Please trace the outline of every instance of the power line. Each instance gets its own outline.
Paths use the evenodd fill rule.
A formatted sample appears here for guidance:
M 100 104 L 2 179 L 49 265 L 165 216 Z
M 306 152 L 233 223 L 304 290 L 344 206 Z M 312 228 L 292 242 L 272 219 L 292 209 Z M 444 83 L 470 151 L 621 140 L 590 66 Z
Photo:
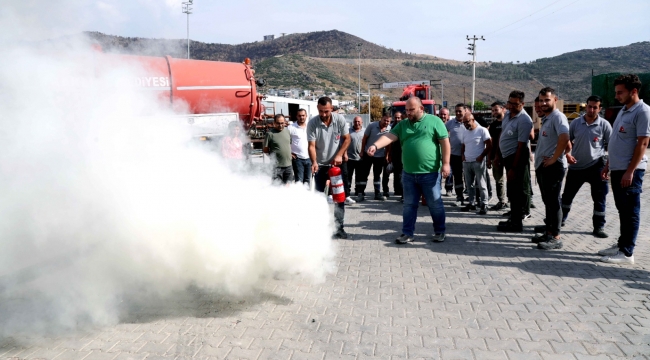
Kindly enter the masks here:
M 541 11 L 563 0 L 558 0 L 526 16 L 518 20 L 503 27 L 496 30 L 491 33 L 487 34 L 488 35 L 494 34 L 495 33 L 519 22 L 532 16 L 539 13 Z
M 535 20 L 540 20 L 557 12 L 581 0 L 576 0 L 572 2 L 552 12 L 541 17 Z M 528 25 L 529 24 L 525 24 L 516 28 L 512 29 L 512 31 L 516 30 L 520 28 Z

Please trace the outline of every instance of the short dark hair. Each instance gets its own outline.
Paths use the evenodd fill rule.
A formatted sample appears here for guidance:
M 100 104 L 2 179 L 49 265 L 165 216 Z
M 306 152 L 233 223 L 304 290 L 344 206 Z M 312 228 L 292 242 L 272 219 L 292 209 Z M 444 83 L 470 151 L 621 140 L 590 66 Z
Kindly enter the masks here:
M 401 111 L 397 111 L 393 113 L 393 117 L 394 116 L 398 114 L 403 115 Z
M 469 106 L 463 103 L 459 103 L 454 107 L 459 108 L 457 107 L 462 107 L 466 109 L 470 108 L 469 107 Z
M 552 95 L 556 95 L 556 90 L 550 87 L 545 87 L 540 90 L 539 95 L 545 95 L 549 93 Z
M 505 107 L 505 103 L 502 101 L 499 100 L 494 102 L 489 106 L 493 107 L 496 106 Z
M 537 96 L 534 101 L 536 103 L 540 101 L 539 96 Z
M 592 95 L 588 97 L 586 101 L 587 103 L 593 101 L 593 102 L 597 102 L 602 103 L 602 98 L 600 96 L 596 95 Z
M 301 108 L 299 109 L 298 109 L 297 113 L 303 112 L 307 113 L 307 111 L 305 109 Z
M 614 80 L 614 86 L 620 85 L 624 85 L 625 87 L 628 91 L 632 91 L 633 89 L 637 89 L 638 92 L 641 88 L 642 84 L 638 76 L 634 74 L 626 74 L 618 77 Z
M 318 99 L 318 105 L 325 106 L 329 104 L 331 105 L 332 103 L 332 101 L 330 97 L 325 96 Z
M 279 122 L 279 119 L 282 118 L 284 119 L 285 118 L 283 114 L 276 114 L 274 117 L 274 122 Z
M 514 90 L 510 92 L 509 97 L 510 98 L 514 98 L 519 99 L 522 103 L 524 100 L 525 96 L 524 92 L 518 90 Z

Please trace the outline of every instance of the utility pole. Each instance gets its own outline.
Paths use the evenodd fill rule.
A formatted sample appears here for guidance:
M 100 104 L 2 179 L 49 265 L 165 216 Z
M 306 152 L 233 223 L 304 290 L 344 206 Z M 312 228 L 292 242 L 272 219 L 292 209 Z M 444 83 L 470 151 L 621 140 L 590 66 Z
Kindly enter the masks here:
M 466 37 L 468 41 L 471 41 L 468 48 L 471 52 L 467 54 L 472 55 L 472 59 L 471 64 L 473 65 L 472 76 L 472 87 L 471 108 L 472 112 L 474 111 L 475 93 L 475 87 L 476 79 L 475 75 L 476 63 L 476 40 L 486 40 L 482 35 L 480 38 L 475 35 L 471 38 L 467 35 Z
M 183 8 L 182 12 L 186 14 L 187 14 L 187 59 L 190 59 L 190 49 L 189 28 L 189 15 L 192 14 L 192 10 L 193 0 L 189 0 L 187 1 L 182 3 L 183 7 Z
M 358 67 L 359 80 L 358 87 L 358 103 L 359 113 L 361 112 L 360 97 L 360 84 L 361 86 L 360 79 L 360 62 L 361 48 L 362 44 L 358 42 L 357 46 L 358 54 L 359 54 Z

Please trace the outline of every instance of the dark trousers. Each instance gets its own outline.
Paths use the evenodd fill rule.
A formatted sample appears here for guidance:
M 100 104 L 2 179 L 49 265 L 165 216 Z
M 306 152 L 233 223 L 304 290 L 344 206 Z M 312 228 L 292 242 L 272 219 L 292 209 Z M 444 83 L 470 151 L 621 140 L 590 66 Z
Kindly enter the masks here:
M 346 198 L 350 196 L 350 184 L 349 177 L 350 177 L 348 169 L 348 161 L 344 161 L 340 166 L 342 179 L 343 179 L 344 186 L 344 190 L 346 197 Z
M 631 256 L 633 253 L 639 228 L 641 204 L 640 198 L 645 170 L 636 169 L 634 173 L 631 186 L 626 188 L 622 188 L 620 183 L 625 171 L 611 171 L 611 185 L 616 207 L 619 213 L 620 225 L 620 236 L 618 240 L 619 249 L 627 256 Z
M 356 173 L 355 195 L 359 194 L 359 179 L 361 175 L 362 171 L 362 167 L 363 165 L 362 160 L 347 160 L 347 175 L 348 186 L 351 187 L 352 179 Z
M 451 171 L 453 176 L 454 186 L 457 201 L 461 201 L 465 199 L 463 194 L 464 190 L 463 175 L 463 165 L 462 158 L 463 157 L 451 154 L 450 157 L 450 163 Z
M 291 166 L 286 166 L 288 167 L 275 167 L 273 171 L 272 180 L 275 184 L 280 182 L 284 184 L 286 184 L 291 181 L 293 181 L 293 170 Z
M 522 216 L 525 199 L 530 197 L 528 184 L 530 183 L 530 166 L 528 148 L 523 148 L 520 157 L 519 162 L 516 167 L 513 166 L 515 157 L 515 154 L 509 156 L 503 159 L 507 178 L 507 173 L 512 169 L 514 172 L 514 178 L 510 181 L 506 181 L 507 196 L 511 205 L 511 210 L 510 221 L 515 226 L 522 226 Z
M 403 166 L 403 165 L 401 161 L 394 161 L 393 164 L 393 180 L 394 192 L 396 196 L 403 196 L 402 176 Z
M 304 184 L 309 184 L 311 176 L 311 166 L 312 164 L 310 159 L 304 159 L 296 158 L 292 160 L 292 165 L 294 174 L 294 178 L 295 182 L 300 182 Z
M 562 184 L 566 171 L 561 162 L 558 161 L 547 167 L 541 166 L 536 169 L 536 175 L 542 199 L 545 206 L 546 224 L 547 232 L 554 236 L 559 235 L 562 218 L 561 200 L 560 197 Z
M 319 165 L 319 168 L 315 176 L 315 189 L 320 192 L 324 192 L 325 187 L 326 183 L 329 178 L 328 172 L 331 167 L 330 165 Z M 335 223 L 337 230 L 342 230 L 344 227 L 345 203 L 344 202 L 340 203 L 334 203 L 334 211 Z
M 567 219 L 571 208 L 572 202 L 581 187 L 585 183 L 589 183 L 591 190 L 591 196 L 594 208 L 592 218 L 594 230 L 604 227 L 606 222 L 605 218 L 606 204 L 606 197 L 609 191 L 608 182 L 601 179 L 601 172 L 605 165 L 604 159 L 600 159 L 597 163 L 585 169 L 575 170 L 569 169 L 567 175 L 562 198 L 563 223 Z
M 496 189 L 497 195 L 499 202 L 503 203 L 507 203 L 505 192 L 505 181 L 504 166 L 500 162 L 498 166 L 494 164 L 492 166 L 492 173 L 495 180 L 496 185 Z
M 363 193 L 364 194 L 371 167 L 373 172 L 373 187 L 376 194 L 380 193 L 382 186 L 384 194 L 389 194 L 389 189 L 388 185 L 389 181 L 386 170 L 386 159 L 383 157 L 374 157 L 364 156 L 362 159 L 362 168 L 358 172 L 360 181 L 356 184 L 358 193 Z

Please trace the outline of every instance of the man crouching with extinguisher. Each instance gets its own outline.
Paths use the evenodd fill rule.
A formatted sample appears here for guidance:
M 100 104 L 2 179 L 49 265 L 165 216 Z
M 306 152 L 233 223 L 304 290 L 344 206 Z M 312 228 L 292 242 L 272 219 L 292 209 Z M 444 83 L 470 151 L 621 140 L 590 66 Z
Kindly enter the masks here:
M 351 141 L 347 124 L 343 115 L 333 113 L 332 100 L 328 97 L 321 97 L 318 101 L 317 107 L 319 115 L 311 118 L 307 126 L 307 134 L 309 155 L 312 163 L 312 174 L 314 174 L 315 186 L 316 190 L 320 192 L 324 192 L 326 183 L 329 178 L 328 172 L 334 167 L 338 167 L 342 165 L 343 157 Z M 335 201 L 342 197 L 334 196 L 335 203 L 334 214 L 336 227 L 336 231 L 332 236 L 339 239 L 347 239 L 347 234 L 344 230 L 344 223 L 345 205 L 344 201 L 340 202 Z M 333 173 L 341 173 L 334 169 Z M 346 196 L 342 196 L 343 200 Z

